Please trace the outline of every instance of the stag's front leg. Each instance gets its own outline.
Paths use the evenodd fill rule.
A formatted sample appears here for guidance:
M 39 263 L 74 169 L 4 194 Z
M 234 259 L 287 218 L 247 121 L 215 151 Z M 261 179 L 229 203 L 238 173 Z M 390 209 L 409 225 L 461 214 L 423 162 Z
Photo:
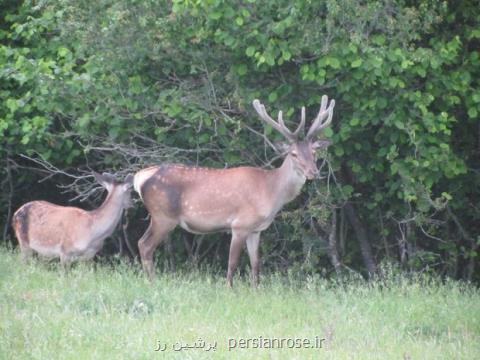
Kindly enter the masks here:
M 259 282 L 260 259 L 259 250 L 260 236 L 260 232 L 256 232 L 251 234 L 246 241 L 251 267 L 252 275 L 252 282 L 253 286 L 257 286 Z
M 66 273 L 70 268 L 73 261 L 73 257 L 67 253 L 66 252 L 62 252 L 60 255 L 60 262 L 62 269 L 62 271 Z
M 228 264 L 227 281 L 227 285 L 232 288 L 233 284 L 233 276 L 238 265 L 240 254 L 242 250 L 245 245 L 246 240 L 249 234 L 242 231 L 232 229 L 232 238 L 230 248 Z

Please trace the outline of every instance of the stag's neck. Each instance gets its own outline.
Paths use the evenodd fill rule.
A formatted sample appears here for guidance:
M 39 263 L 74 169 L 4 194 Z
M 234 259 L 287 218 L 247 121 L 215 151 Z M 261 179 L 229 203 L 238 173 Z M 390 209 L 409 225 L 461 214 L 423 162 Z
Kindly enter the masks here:
M 93 229 L 94 237 L 99 240 L 102 240 L 111 235 L 115 229 L 121 217 L 123 209 L 123 196 L 122 192 L 116 189 L 112 189 L 108 194 L 105 200 L 101 206 L 95 210 L 91 211 L 90 214 L 94 223 Z
M 275 184 L 273 187 L 277 195 L 276 197 L 278 200 L 278 205 L 281 209 L 282 206 L 296 198 L 299 194 L 306 180 L 305 176 L 299 173 L 295 170 L 293 161 L 291 155 L 287 155 L 282 164 L 279 168 L 273 170 L 274 174 L 274 180 Z

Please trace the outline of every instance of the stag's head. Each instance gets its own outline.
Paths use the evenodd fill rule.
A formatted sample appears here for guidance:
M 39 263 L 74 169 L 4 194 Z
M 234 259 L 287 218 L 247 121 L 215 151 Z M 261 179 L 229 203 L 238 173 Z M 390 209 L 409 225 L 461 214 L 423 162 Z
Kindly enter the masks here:
M 118 182 L 113 174 L 105 173 L 101 174 L 94 172 L 93 174 L 97 182 L 105 188 L 110 193 L 114 191 L 120 196 L 123 202 L 123 208 L 128 208 L 132 206 L 131 193 L 131 189 L 133 185 L 133 174 L 128 174 L 123 182 Z
M 321 102 L 321 106 L 318 114 L 314 120 L 305 137 L 303 139 L 299 138 L 304 135 L 305 121 L 305 106 L 301 110 L 301 120 L 299 125 L 295 131 L 291 132 L 284 123 L 282 111 L 279 111 L 277 121 L 273 120 L 267 113 L 263 104 L 257 99 L 253 101 L 253 105 L 262 120 L 271 126 L 283 135 L 286 139 L 288 143 L 282 147 L 283 153 L 291 159 L 295 171 L 306 178 L 310 180 L 318 176 L 319 172 L 316 162 L 316 156 L 317 150 L 326 148 L 330 145 L 330 141 L 318 139 L 318 137 L 323 130 L 331 124 L 335 102 L 333 98 L 328 105 L 328 97 L 324 95 Z

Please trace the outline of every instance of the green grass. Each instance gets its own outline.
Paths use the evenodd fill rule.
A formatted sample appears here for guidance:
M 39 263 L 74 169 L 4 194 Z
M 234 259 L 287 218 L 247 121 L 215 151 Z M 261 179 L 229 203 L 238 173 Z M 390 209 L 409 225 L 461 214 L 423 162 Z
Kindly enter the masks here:
M 67 273 L 63 273 L 57 264 L 46 264 L 38 259 L 24 265 L 18 253 L 0 249 L 0 358 L 11 359 L 151 359 L 156 358 L 187 359 L 441 359 L 480 359 L 480 293 L 475 287 L 451 281 L 442 282 L 422 277 L 411 278 L 391 275 L 385 281 L 367 283 L 359 280 L 338 284 L 318 278 L 295 280 L 286 273 L 264 277 L 259 289 L 252 289 L 247 279 L 236 279 L 234 290 L 226 289 L 224 276 L 196 272 L 164 273 L 152 284 L 145 279 L 136 266 L 121 263 L 115 266 L 97 265 L 91 263 L 77 264 Z M 289 349 L 287 340 L 282 349 L 228 349 L 228 341 L 261 337 L 269 339 L 324 339 L 321 349 Z M 217 350 L 195 349 L 172 350 L 172 346 L 179 342 L 192 345 L 200 338 L 210 345 L 217 341 Z M 168 346 L 164 352 L 154 352 L 158 341 Z

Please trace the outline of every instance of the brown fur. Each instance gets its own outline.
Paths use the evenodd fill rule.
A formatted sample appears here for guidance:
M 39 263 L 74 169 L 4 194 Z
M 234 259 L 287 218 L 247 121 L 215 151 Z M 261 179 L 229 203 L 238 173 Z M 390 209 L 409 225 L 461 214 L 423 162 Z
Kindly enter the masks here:
M 246 243 L 251 261 L 254 282 L 258 282 L 259 258 L 259 233 L 267 228 L 284 203 L 296 197 L 305 180 L 303 176 L 293 174 L 293 179 L 289 180 L 293 160 L 289 156 L 280 169 L 268 170 L 252 167 L 240 167 L 228 169 L 197 168 L 180 165 L 162 165 L 156 168 L 147 168 L 134 176 L 139 179 L 145 176 L 145 181 L 137 188 L 151 217 L 150 225 L 138 243 L 143 265 L 150 278 L 154 277 L 153 260 L 153 253 L 159 244 L 163 242 L 170 231 L 178 225 L 192 233 L 203 234 L 221 231 L 232 231 L 232 241 L 229 260 L 228 282 L 231 286 L 233 273 L 238 263 L 240 253 Z
M 227 282 L 231 287 L 241 251 L 246 244 L 251 264 L 253 283 L 257 283 L 260 263 L 259 254 L 260 233 L 270 225 L 278 211 L 287 203 L 297 196 L 306 180 L 315 178 L 320 173 L 316 165 L 315 149 L 329 146 L 326 142 L 318 142 L 314 139 L 320 131 L 330 124 L 333 115 L 334 99 L 327 108 L 328 98 L 323 95 L 320 110 L 303 141 L 298 136 L 304 131 L 305 113 L 303 108 L 300 125 L 293 133 L 285 127 L 281 111 L 278 117 L 278 121 L 274 121 L 267 113 L 264 106 L 258 100 L 254 100 L 253 105 L 262 120 L 284 135 L 289 142 L 284 162 L 280 168 L 269 170 L 252 167 L 241 167 L 226 169 L 197 168 L 180 165 L 163 165 L 144 169 L 136 173 L 134 179 L 134 188 L 140 195 L 151 217 L 149 227 L 138 242 L 143 267 L 150 278 L 154 277 L 153 254 L 156 248 L 166 239 L 169 232 L 179 225 L 186 230 L 195 233 L 208 233 L 225 230 L 231 231 L 232 235 L 228 263 Z
M 59 206 L 45 201 L 33 201 L 24 205 L 16 211 L 13 217 L 12 224 L 24 258 L 35 251 L 46 257 L 60 257 L 61 262 L 65 264 L 76 259 L 90 259 L 102 248 L 104 239 L 112 233 L 120 219 L 121 213 L 129 201 L 131 183 L 122 184 L 107 181 L 107 177 L 98 176 L 109 192 L 104 202 L 98 209 L 91 211 L 86 211 L 80 208 Z

